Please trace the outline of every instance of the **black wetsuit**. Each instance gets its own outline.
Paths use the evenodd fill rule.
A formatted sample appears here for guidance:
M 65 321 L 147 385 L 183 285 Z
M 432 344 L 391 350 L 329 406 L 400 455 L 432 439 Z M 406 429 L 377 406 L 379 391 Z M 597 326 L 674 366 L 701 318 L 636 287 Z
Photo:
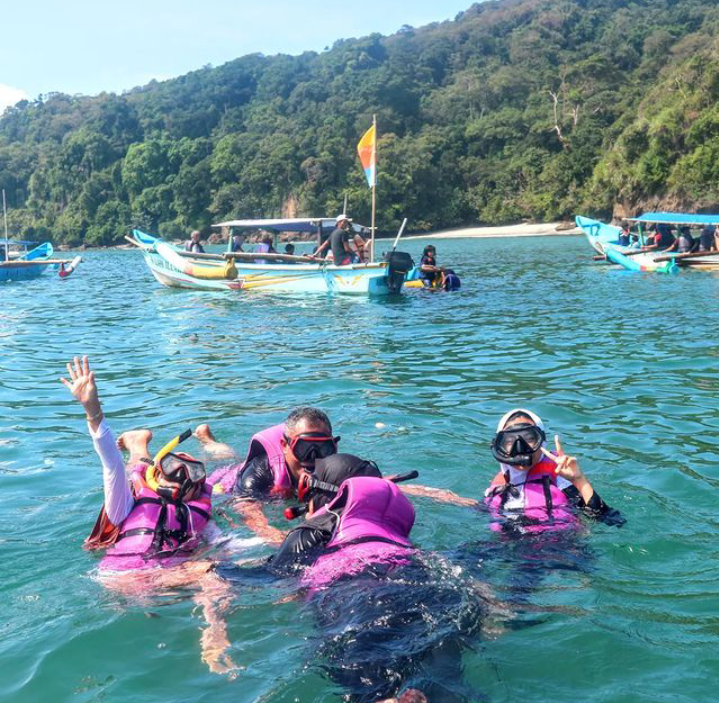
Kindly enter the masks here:
M 238 474 L 236 484 L 233 493 L 242 497 L 266 498 L 270 495 L 275 483 L 274 475 L 266 454 L 263 452 L 251 458 Z M 290 478 L 294 486 L 296 482 L 290 473 Z

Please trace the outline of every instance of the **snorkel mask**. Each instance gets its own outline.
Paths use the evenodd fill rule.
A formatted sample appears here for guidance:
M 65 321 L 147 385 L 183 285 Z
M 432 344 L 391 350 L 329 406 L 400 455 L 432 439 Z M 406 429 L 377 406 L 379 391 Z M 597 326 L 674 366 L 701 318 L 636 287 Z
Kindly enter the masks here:
M 536 425 L 528 423 L 518 423 L 496 433 L 490 445 L 493 456 L 501 463 L 512 466 L 529 467 L 533 464 L 533 456 L 546 440 L 546 433 Z
M 162 497 L 175 501 L 182 499 L 197 485 L 205 480 L 206 474 L 204 463 L 183 452 L 173 453 L 173 449 L 192 435 L 192 431 L 188 429 L 167 443 L 155 456 L 147 469 L 145 479 L 148 487 Z M 160 478 L 164 478 L 171 486 L 160 484 Z
M 323 459 L 337 453 L 337 445 L 341 438 L 339 436 L 334 437 L 321 432 L 307 432 L 291 438 L 284 434 L 285 440 L 294 455 L 302 467 L 308 471 L 313 471 L 315 463 L 317 459 Z

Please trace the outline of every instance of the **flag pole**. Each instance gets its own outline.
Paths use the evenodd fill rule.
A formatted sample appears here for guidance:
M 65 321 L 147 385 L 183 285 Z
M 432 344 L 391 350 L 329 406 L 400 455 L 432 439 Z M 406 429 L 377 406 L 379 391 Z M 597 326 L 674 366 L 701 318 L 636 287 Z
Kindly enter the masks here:
M 372 164 L 374 169 L 373 173 L 372 194 L 371 232 L 371 252 L 370 263 L 374 263 L 375 259 L 375 226 L 376 204 L 376 191 L 377 169 L 377 163 L 376 159 L 377 155 L 377 123 L 376 114 L 374 114 L 373 119 L 374 137 L 372 147 Z
M 6 190 L 2 189 L 3 213 L 4 224 L 5 242 L 5 262 L 9 261 L 9 250 L 8 229 L 7 224 L 6 201 L 5 191 Z

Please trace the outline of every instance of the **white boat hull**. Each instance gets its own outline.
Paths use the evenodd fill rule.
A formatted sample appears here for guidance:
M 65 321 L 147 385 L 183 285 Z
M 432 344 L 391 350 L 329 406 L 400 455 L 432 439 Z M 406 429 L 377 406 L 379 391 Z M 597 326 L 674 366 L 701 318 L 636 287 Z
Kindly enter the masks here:
M 340 266 L 313 264 L 236 264 L 237 276 L 233 280 L 219 279 L 199 279 L 183 272 L 156 253 L 144 249 L 143 255 L 150 270 L 157 281 L 166 286 L 199 290 L 223 290 L 240 291 L 261 290 L 277 292 L 295 292 L 385 295 L 389 293 L 386 264 L 382 263 Z M 207 261 L 202 261 L 203 266 L 207 266 Z

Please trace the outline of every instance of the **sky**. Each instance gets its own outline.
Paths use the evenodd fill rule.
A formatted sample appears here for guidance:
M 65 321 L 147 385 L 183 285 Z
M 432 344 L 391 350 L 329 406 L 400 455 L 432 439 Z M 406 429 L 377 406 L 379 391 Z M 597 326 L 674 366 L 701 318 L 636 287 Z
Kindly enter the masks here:
M 93 95 L 104 91 L 121 92 L 155 79 L 163 81 L 209 64 L 216 66 L 243 55 L 258 52 L 270 55 L 278 53 L 298 54 L 307 50 L 321 51 L 339 39 L 360 37 L 375 32 L 392 34 L 405 24 L 415 27 L 452 18 L 470 6 L 474 0 L 364 0 L 351 3 L 341 0 L 74 0 L 27 0 L 4 3 L 0 20 L 0 111 L 21 99 L 33 99 L 50 92 Z

